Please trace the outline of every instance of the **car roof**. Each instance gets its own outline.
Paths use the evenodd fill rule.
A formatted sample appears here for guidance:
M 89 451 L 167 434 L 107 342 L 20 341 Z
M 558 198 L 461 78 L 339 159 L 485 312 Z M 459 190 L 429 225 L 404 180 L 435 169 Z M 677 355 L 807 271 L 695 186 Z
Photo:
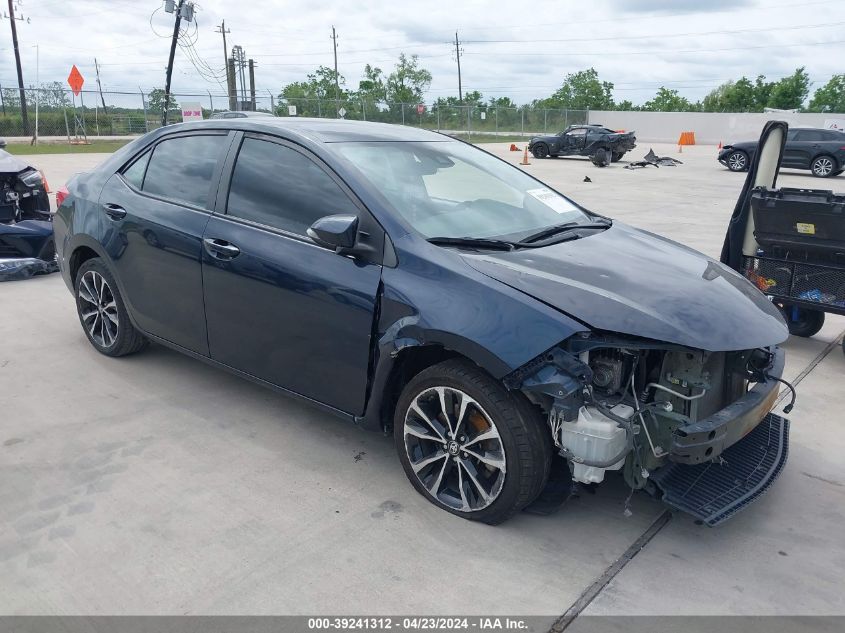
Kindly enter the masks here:
M 815 131 L 834 132 L 845 133 L 845 131 L 832 128 L 826 128 L 804 127 L 795 126 L 788 128 L 791 130 L 808 130 Z
M 256 117 L 254 118 L 216 119 L 171 125 L 166 128 L 167 132 L 184 131 L 206 128 L 221 129 L 221 128 L 274 134 L 283 133 L 288 136 L 297 136 L 324 143 L 347 142 L 425 141 L 446 141 L 453 140 L 442 134 L 402 125 L 338 119 L 332 119 L 289 117 Z

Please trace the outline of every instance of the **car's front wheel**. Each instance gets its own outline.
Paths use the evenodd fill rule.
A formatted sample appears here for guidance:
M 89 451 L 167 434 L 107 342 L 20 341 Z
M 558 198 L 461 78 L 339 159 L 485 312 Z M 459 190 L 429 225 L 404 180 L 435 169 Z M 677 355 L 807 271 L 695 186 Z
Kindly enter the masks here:
M 818 156 L 811 164 L 811 171 L 814 176 L 824 178 L 835 175 L 836 167 L 834 159 L 828 156 Z
M 737 150 L 733 152 L 727 157 L 726 162 L 729 170 L 736 172 L 746 171 L 749 161 L 748 156 L 745 152 Z
M 93 258 L 86 261 L 77 272 L 75 287 L 77 308 L 79 319 L 87 338 L 97 351 L 109 356 L 118 357 L 137 352 L 146 345 L 146 339 L 131 323 L 116 283 L 110 272 L 99 258 Z
M 465 361 L 450 360 L 424 370 L 410 381 L 401 394 L 394 417 L 394 439 L 403 468 L 416 490 L 437 506 L 462 517 L 491 524 L 501 523 L 525 507 L 539 495 L 548 477 L 552 451 L 550 435 L 543 427 L 541 416 L 524 400 L 506 391 L 503 386 L 477 367 Z
M 536 143 L 531 149 L 532 154 L 535 158 L 540 159 L 548 157 L 550 152 L 548 146 L 543 143 Z

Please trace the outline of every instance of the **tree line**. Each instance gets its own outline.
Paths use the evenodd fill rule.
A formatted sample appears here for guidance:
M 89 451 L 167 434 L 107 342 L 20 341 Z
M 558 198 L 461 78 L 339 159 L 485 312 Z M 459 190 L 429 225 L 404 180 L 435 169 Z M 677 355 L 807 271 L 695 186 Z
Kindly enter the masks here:
M 560 88 L 546 98 L 536 99 L 525 105 L 537 109 L 661 111 L 708 112 L 762 112 L 764 108 L 770 108 L 811 112 L 845 112 L 845 74 L 835 75 L 824 85 L 816 89 L 806 106 L 810 91 L 810 77 L 803 66 L 786 77 L 771 81 L 759 74 L 753 81 L 745 76 L 723 83 L 698 101 L 692 101 L 676 90 L 661 85 L 652 98 L 641 104 L 635 104 L 628 100 L 615 101 L 613 97 L 614 83 L 601 79 L 595 69 L 591 68 L 567 74 Z M 362 102 L 389 108 L 397 104 L 423 104 L 423 97 L 431 83 L 432 74 L 420 65 L 418 57 L 401 54 L 393 71 L 388 73 L 367 63 L 357 89 L 347 88 L 346 79 L 329 67 L 321 66 L 304 80 L 284 85 L 278 96 L 280 100 L 298 106 L 298 115 L 320 115 L 325 102 L 333 101 L 348 111 L 360 109 Z M 433 103 L 434 107 L 471 106 L 483 108 L 518 108 L 518 104 L 508 97 L 493 97 L 486 99 L 477 89 L 465 92 L 461 101 L 455 96 L 437 98 Z

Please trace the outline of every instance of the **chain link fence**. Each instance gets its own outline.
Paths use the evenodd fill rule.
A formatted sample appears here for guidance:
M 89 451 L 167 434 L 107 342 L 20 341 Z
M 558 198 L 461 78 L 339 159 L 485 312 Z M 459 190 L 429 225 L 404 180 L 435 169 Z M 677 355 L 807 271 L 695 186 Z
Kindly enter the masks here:
M 493 135 L 507 137 L 528 137 L 535 134 L 559 132 L 568 125 L 588 123 L 587 110 L 545 109 L 528 107 L 507 107 L 479 104 L 466 105 L 420 104 L 377 102 L 354 98 L 340 99 L 280 99 L 266 91 L 255 96 L 254 109 L 282 117 L 296 116 L 384 122 L 464 135 Z M 163 94 L 161 90 L 130 92 L 112 92 L 84 91 L 75 97 L 69 90 L 29 88 L 25 92 L 28 120 L 24 122 L 20 107 L 20 98 L 18 89 L 0 85 L 0 137 L 30 139 L 37 134 L 39 138 L 64 139 L 74 142 L 88 138 L 141 135 L 162 125 Z M 232 109 L 253 109 L 253 102 L 249 96 L 238 95 L 231 99 L 225 93 L 173 93 L 168 119 L 170 123 L 182 122 L 181 106 L 200 104 L 204 118 Z

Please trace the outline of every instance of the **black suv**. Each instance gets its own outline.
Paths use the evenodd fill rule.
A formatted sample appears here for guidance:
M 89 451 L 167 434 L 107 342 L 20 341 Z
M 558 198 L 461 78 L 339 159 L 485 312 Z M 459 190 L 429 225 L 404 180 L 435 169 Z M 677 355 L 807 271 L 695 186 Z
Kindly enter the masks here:
M 796 128 L 788 130 L 782 165 L 782 167 L 809 170 L 817 177 L 825 177 L 836 176 L 845 171 L 845 133 L 835 130 L 807 128 Z M 718 156 L 718 160 L 732 171 L 746 171 L 757 148 L 757 141 L 747 141 L 724 146 Z

